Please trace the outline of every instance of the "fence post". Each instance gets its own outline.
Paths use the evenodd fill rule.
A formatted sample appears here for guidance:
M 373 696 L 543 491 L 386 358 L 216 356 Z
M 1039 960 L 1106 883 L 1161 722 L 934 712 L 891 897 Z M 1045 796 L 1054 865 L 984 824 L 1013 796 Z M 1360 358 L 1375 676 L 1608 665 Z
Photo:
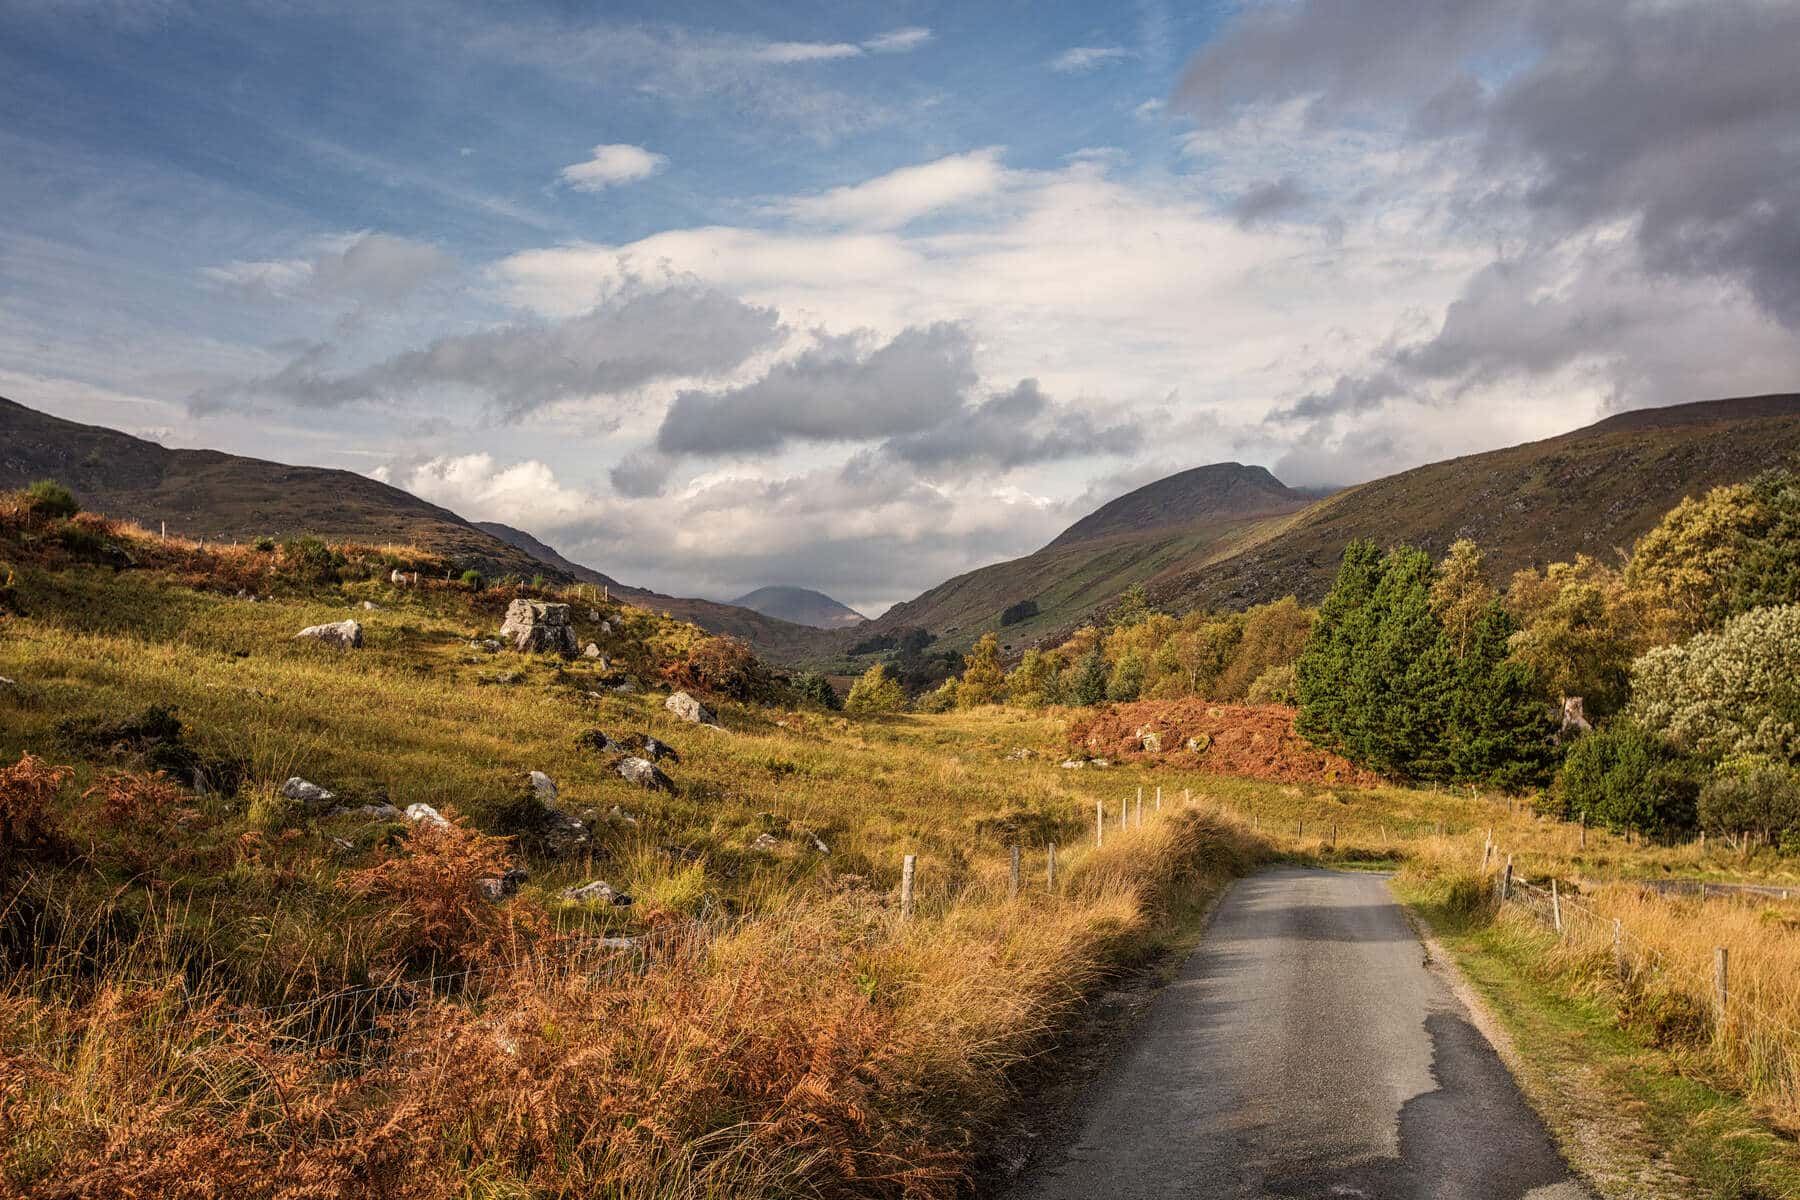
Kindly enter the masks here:
M 914 909 L 914 886 L 916 863 L 916 855 L 908 854 L 903 857 L 903 865 L 901 887 L 901 917 L 903 921 L 911 919 Z
M 1021 845 L 1013 844 L 1010 848 L 1010 867 L 1008 900 L 1016 901 L 1019 889 L 1021 866 Z
M 1442 837 L 1444 833 L 1444 823 L 1440 820 L 1436 822 L 1436 836 Z
M 1141 785 L 1136 789 L 1136 824 L 1140 829 L 1143 824 L 1143 789 Z
M 1155 811 L 1160 814 L 1162 797 L 1162 788 L 1158 785 L 1155 790 Z
M 1047 891 L 1054 893 L 1055 887 L 1056 859 L 1056 844 L 1052 842 L 1047 845 L 1047 866 L 1046 870 L 1047 886 Z
M 1330 844 L 1331 848 L 1335 849 L 1337 841 L 1337 827 L 1335 822 L 1331 823 Z
M 1183 793 L 1184 799 L 1184 804 L 1192 804 L 1191 795 L 1191 789 L 1184 787 Z
M 1714 982 L 1718 1024 L 1722 1027 L 1726 1017 L 1729 992 L 1728 987 L 1728 949 L 1722 946 L 1714 948 Z
M 1585 814 L 1580 818 L 1579 833 L 1579 848 L 1585 850 L 1586 846 L 1586 833 Z
M 1703 857 L 1705 853 L 1706 831 L 1702 829 L 1699 835 L 1699 854 Z
M 1620 919 L 1616 918 L 1613 921 L 1613 951 L 1616 973 L 1622 978 L 1625 973 L 1625 966 L 1622 936 L 1622 927 Z
M 1121 797 L 1121 805 L 1120 828 L 1123 831 L 1129 827 L 1129 798 Z
M 1105 823 L 1104 802 L 1096 800 L 1096 849 L 1102 848 L 1103 844 Z
M 1482 858 L 1480 872 L 1484 878 L 1489 866 L 1493 849 L 1492 832 L 1491 828 L 1487 831 Z
M 1513 871 L 1512 855 L 1508 855 L 1501 880 L 1500 897 L 1503 903 L 1510 899 L 1510 895 Z
M 1551 881 L 1551 892 L 1553 915 L 1553 926 L 1556 932 L 1560 934 L 1563 928 L 1559 893 L 1557 880 L 1553 877 Z
M 1297 840 L 1303 838 L 1303 818 L 1297 818 L 1296 825 L 1296 834 Z

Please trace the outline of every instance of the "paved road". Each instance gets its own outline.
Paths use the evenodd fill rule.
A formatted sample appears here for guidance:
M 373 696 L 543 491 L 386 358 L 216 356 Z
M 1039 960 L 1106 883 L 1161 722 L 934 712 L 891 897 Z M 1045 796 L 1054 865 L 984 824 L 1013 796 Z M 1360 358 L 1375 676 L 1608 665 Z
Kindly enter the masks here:
M 1425 965 L 1423 950 L 1379 876 L 1283 868 L 1242 879 L 1222 902 L 1206 938 L 1175 981 L 1157 996 L 1136 1039 L 1084 1098 L 1078 1131 L 1022 1182 L 1015 1194 L 1040 1200 L 1152 1197 L 1398 1197 L 1437 1200 L 1575 1200 L 1586 1197 L 1505 1068 L 1437 971 Z

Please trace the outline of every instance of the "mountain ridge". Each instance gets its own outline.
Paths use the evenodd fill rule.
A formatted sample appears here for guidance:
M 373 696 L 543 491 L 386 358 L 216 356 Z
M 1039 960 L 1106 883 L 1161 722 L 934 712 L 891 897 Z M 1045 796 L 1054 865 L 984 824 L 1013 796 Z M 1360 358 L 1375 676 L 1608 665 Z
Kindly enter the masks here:
M 789 585 L 770 585 L 751 591 L 728 602 L 733 606 L 748 609 L 772 618 L 821 629 L 838 629 L 859 626 L 869 618 L 820 591 Z

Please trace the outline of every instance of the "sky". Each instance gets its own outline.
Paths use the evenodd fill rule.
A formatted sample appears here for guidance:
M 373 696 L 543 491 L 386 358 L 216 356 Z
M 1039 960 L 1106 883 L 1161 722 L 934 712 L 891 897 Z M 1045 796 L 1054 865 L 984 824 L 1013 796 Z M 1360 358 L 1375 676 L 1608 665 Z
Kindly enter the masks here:
M 1033 550 L 1101 502 L 1174 471 L 1223 460 L 1262 464 L 1292 485 L 1349 484 L 1438 459 L 1557 434 L 1623 409 L 1800 387 L 1800 2 L 1780 0 L 1239 0 L 1228 3 L 457 3 L 260 0 L 0 0 L 0 396 L 162 442 L 358 470 L 477 519 L 512 523 L 629 584 L 725 600 L 769 583 L 815 587 L 872 615 L 957 573 Z

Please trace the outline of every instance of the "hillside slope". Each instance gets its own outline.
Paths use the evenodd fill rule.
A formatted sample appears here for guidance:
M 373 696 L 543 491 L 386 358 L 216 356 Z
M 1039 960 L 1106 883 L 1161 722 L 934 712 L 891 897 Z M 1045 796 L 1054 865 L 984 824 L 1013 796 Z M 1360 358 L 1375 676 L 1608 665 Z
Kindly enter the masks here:
M 951 646 L 969 645 L 982 633 L 996 629 L 1009 647 L 1027 646 L 1045 635 L 1073 626 L 1135 584 L 1150 584 L 1163 575 L 1228 555 L 1256 536 L 1263 526 L 1304 508 L 1312 497 L 1284 486 L 1264 468 L 1224 462 L 1193 469 L 1154 482 L 1114 500 L 1072 525 L 1036 553 L 959 575 L 886 612 L 858 634 L 883 633 L 910 626 L 928 629 Z
M 15 488 L 41 478 L 54 478 L 72 489 L 85 507 L 156 529 L 166 521 L 169 533 L 223 542 L 311 534 L 335 540 L 416 545 L 491 575 L 543 576 L 552 583 L 582 582 L 610 588 L 615 598 L 689 621 L 709 631 L 745 638 L 761 654 L 779 661 L 794 657 L 818 632 L 711 601 L 671 597 L 629 586 L 572 561 L 529 534 L 497 523 L 475 523 L 400 489 L 350 471 L 289 465 L 211 450 L 171 449 L 109 428 L 70 422 L 0 397 L 0 489 Z
M 860 613 L 825 594 L 811 589 L 789 586 L 767 586 L 730 601 L 734 606 L 746 608 L 773 618 L 821 629 L 835 629 L 858 626 L 868 619 Z
M 1480 543 L 1493 576 L 1502 581 L 1515 569 L 1584 554 L 1607 556 L 1629 545 L 1685 496 L 1749 477 L 1764 469 L 1794 462 L 1800 453 L 1800 394 L 1779 394 L 1695 403 L 1624 413 L 1558 437 L 1427 465 L 1342 491 L 1279 523 L 1266 526 L 1252 544 L 1222 560 L 1163 577 L 1150 588 L 1153 601 L 1170 609 L 1235 608 L 1292 594 L 1313 602 L 1329 589 L 1344 543 L 1356 538 L 1417 545 L 1439 554 L 1463 536 Z
M 265 536 L 278 538 L 314 534 L 338 540 L 413 544 L 491 574 L 517 573 L 528 577 L 545 569 L 535 559 L 446 510 L 397 488 L 349 471 L 287 465 L 210 450 L 171 449 L 104 427 L 68 422 L 0 397 L 0 488 L 16 488 L 41 478 L 54 478 L 72 489 L 85 507 L 156 529 L 166 522 L 169 534 L 223 541 L 248 541 Z

